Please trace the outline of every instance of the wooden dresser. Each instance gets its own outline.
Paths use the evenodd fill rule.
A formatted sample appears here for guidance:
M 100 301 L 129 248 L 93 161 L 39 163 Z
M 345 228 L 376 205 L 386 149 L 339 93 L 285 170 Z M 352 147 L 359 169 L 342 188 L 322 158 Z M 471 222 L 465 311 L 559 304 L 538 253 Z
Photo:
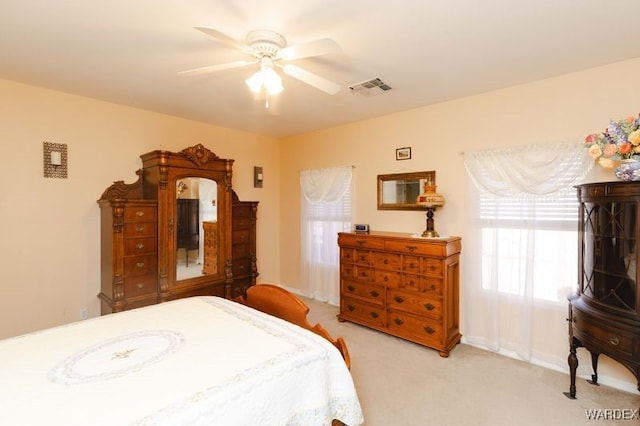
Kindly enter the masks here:
M 103 312 L 119 311 L 158 303 L 157 240 L 157 202 L 149 200 L 100 199 L 102 229 L 101 233 L 102 269 L 100 298 Z
M 372 232 L 367 234 L 349 233 L 339 233 L 338 242 L 340 249 L 340 309 L 339 320 L 353 322 L 436 349 L 442 357 L 447 357 L 450 351 L 461 339 L 459 328 L 459 255 L 461 251 L 461 239 L 457 237 L 437 239 L 414 238 L 410 234 L 383 232 Z
M 240 296 L 246 296 L 246 289 L 255 284 L 258 274 L 257 270 L 256 237 L 257 211 L 258 201 L 239 201 L 234 193 L 232 204 L 232 270 L 234 279 L 231 290 L 232 298 Z
M 579 281 L 578 292 L 569 299 L 569 332 L 570 352 L 568 360 L 570 369 L 570 390 L 566 395 L 571 398 L 576 397 L 577 348 L 584 347 L 590 352 L 593 371 L 591 383 L 597 384 L 598 378 L 597 370 L 599 354 L 603 354 L 627 367 L 635 376 L 640 392 L 640 294 L 638 290 L 640 247 L 637 243 L 640 236 L 640 182 L 605 182 L 581 185 L 577 187 L 580 205 L 579 216 Z

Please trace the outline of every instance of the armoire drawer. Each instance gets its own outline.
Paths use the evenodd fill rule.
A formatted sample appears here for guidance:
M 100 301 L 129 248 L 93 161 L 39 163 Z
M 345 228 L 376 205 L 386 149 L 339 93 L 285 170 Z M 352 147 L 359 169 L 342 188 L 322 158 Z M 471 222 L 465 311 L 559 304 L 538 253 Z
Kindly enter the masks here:
M 133 256 L 138 255 L 151 254 L 156 252 L 156 237 L 142 237 L 140 238 L 125 238 L 123 244 L 124 242 L 124 256 Z
M 157 258 L 155 254 L 153 255 L 138 256 L 126 257 L 124 259 L 124 273 L 125 277 L 129 277 L 145 275 L 150 274 L 156 274 L 157 264 Z
M 156 274 L 150 274 L 137 277 L 128 277 L 124 279 L 124 292 L 126 298 L 147 295 L 158 292 Z
M 146 222 L 155 221 L 156 206 L 132 206 L 130 207 L 126 207 L 124 211 L 124 222 Z
M 129 237 L 137 237 L 156 236 L 156 224 L 152 222 L 130 222 L 124 224 L 124 232 L 123 236 L 126 238 Z

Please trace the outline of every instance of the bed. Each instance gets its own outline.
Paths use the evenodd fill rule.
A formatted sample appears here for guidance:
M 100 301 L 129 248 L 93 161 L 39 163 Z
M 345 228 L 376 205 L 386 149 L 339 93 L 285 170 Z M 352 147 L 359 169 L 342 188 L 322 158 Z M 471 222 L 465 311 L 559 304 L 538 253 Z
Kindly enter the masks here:
M 0 424 L 11 424 L 174 425 L 330 425 L 335 418 L 347 425 L 361 425 L 363 417 L 356 391 L 343 354 L 334 341 L 291 322 L 226 299 L 205 296 L 182 299 L 74 323 L 0 341 Z

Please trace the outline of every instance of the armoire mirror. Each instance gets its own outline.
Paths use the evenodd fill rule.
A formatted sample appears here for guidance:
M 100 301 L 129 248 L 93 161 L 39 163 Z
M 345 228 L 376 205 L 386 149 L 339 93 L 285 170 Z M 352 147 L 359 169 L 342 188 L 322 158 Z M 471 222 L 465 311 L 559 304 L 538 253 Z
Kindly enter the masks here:
M 421 194 L 425 184 L 430 181 L 434 184 L 436 178 L 435 171 L 424 171 L 420 172 L 402 173 L 377 175 L 377 191 L 378 210 L 424 210 L 424 208 L 416 203 L 417 196 Z
M 210 238 L 217 238 L 217 194 L 218 186 L 215 180 L 197 177 L 186 177 L 176 180 L 176 265 L 176 281 L 198 277 L 211 273 L 217 273 L 217 263 L 215 259 L 217 245 Z

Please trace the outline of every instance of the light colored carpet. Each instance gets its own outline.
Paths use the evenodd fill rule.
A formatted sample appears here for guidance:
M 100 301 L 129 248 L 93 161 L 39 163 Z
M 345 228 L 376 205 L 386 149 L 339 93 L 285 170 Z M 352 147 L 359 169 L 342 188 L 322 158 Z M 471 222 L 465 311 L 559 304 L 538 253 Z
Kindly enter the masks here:
M 312 324 L 319 322 L 335 337 L 344 336 L 350 353 L 352 365 L 351 371 L 364 413 L 366 426 L 481 425 L 593 425 L 640 424 L 639 420 L 588 420 L 585 410 L 604 409 L 637 410 L 640 406 L 640 393 L 632 394 L 604 386 L 594 386 L 581 379 L 577 379 L 577 400 L 570 400 L 562 394 L 569 389 L 569 375 L 506 357 L 461 343 L 453 349 L 448 358 L 440 358 L 437 351 L 348 322 L 337 322 L 338 307 L 304 298 L 310 309 L 309 319 Z

